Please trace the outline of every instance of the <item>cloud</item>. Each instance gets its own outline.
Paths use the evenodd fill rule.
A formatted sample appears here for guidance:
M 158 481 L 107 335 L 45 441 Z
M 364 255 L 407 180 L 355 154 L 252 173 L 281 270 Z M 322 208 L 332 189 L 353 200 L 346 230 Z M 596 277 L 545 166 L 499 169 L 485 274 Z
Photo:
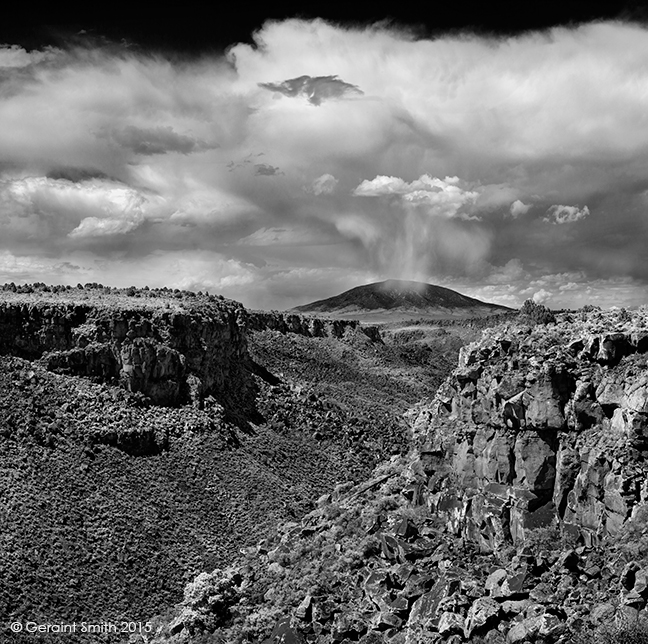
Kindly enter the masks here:
M 0 70 L 3 68 L 21 68 L 26 67 L 32 64 L 40 62 L 56 55 L 56 51 L 52 48 L 47 48 L 42 51 L 34 50 L 29 52 L 22 47 L 15 45 L 0 45 Z
M 387 271 L 389 275 L 410 279 L 424 279 L 432 272 L 462 273 L 478 271 L 489 251 L 491 240 L 487 230 L 467 221 L 474 219 L 463 207 L 474 203 L 479 193 L 462 188 L 462 181 L 456 176 L 440 179 L 426 174 L 411 182 L 392 176 L 378 175 L 372 180 L 364 180 L 352 191 L 355 196 L 381 198 L 378 205 L 365 203 L 369 210 L 364 216 L 356 214 L 337 219 L 337 226 L 341 233 L 361 240 L 376 268 Z
M 647 297 L 645 202 L 648 135 L 643 87 L 648 84 L 648 28 L 639 24 L 602 22 L 494 39 L 472 34 L 438 34 L 429 39 L 386 24 L 342 26 L 319 20 L 269 21 L 252 35 L 253 44 L 233 43 L 226 53 L 179 57 L 97 42 L 40 51 L 0 46 L 0 251 L 33 263 L 33 278 L 48 282 L 53 265 L 73 264 L 88 272 L 87 281 L 141 279 L 177 284 L 199 272 L 201 282 L 236 290 L 245 301 L 300 303 L 311 290 L 324 291 L 327 274 L 337 286 L 352 286 L 351 279 L 407 277 L 451 285 L 511 303 L 545 289 L 557 307 L 585 301 L 589 293 L 603 303 L 614 297 L 626 305 Z M 179 258 L 202 253 L 200 266 Z M 281 290 L 280 275 L 291 280 L 291 289 Z M 549 225 L 576 221 L 579 226 Z
M 428 206 L 428 213 L 434 216 L 453 217 L 458 214 L 462 206 L 470 203 L 474 203 L 479 193 L 465 190 L 460 187 L 460 181 L 458 177 L 446 177 L 442 180 L 428 175 L 423 175 L 418 179 L 408 183 L 396 176 L 377 176 L 371 181 L 365 180 L 353 190 L 356 196 L 381 196 L 398 195 L 406 202 Z
M 282 174 L 280 168 L 267 164 L 254 164 L 255 176 L 276 176 Z
M 282 228 L 276 227 L 268 228 L 264 227 L 255 231 L 251 234 L 239 240 L 238 245 L 247 246 L 290 246 L 317 245 L 331 243 L 335 241 L 329 237 L 328 239 L 318 232 L 305 228 Z
M 41 281 L 38 279 L 31 279 L 48 274 L 54 277 L 59 276 L 63 273 L 76 273 L 81 270 L 79 266 L 69 262 L 53 261 L 47 258 L 38 259 L 33 257 L 17 255 L 7 250 L 0 250 L 0 280 L 13 281 L 16 279 L 27 281 Z
M 325 173 L 313 181 L 310 187 L 310 192 L 316 195 L 328 194 L 332 194 L 335 190 L 339 182 L 334 176 L 328 173 Z
M 129 232 L 139 226 L 142 220 L 141 216 L 129 220 L 123 219 L 102 219 L 95 217 L 88 217 L 83 219 L 76 228 L 69 233 L 69 237 L 75 238 L 90 237 L 100 237 L 109 235 L 124 234 Z
M 573 223 L 581 220 L 589 216 L 590 212 L 588 207 L 579 208 L 576 206 L 554 205 L 549 208 L 546 215 L 543 219 L 543 221 L 554 224 L 560 224 Z
M 406 196 L 413 193 L 429 191 L 430 192 L 448 192 L 453 188 L 459 183 L 458 177 L 447 177 L 443 180 L 431 177 L 423 174 L 420 178 L 409 183 L 398 177 L 388 176 L 377 176 L 372 180 L 365 180 L 355 189 L 354 194 L 361 196 L 382 196 L 395 194 Z
M 552 297 L 552 293 L 546 290 L 542 289 L 535 292 L 532 297 L 533 302 L 537 304 L 543 304 L 547 302 Z
M 277 92 L 289 97 L 295 97 L 300 95 L 305 96 L 312 105 L 319 106 L 325 100 L 340 98 L 350 94 L 362 95 L 363 93 L 357 86 L 344 82 L 336 76 L 322 76 L 314 77 L 303 75 L 302 76 L 284 81 L 280 83 L 259 83 L 259 86 L 273 92 Z
M 521 200 L 518 199 L 511 204 L 510 209 L 510 215 L 515 219 L 521 216 L 526 214 L 530 209 L 531 205 L 524 204 Z
M 112 139 L 121 146 L 130 150 L 138 155 L 148 155 L 165 154 L 173 152 L 184 154 L 211 149 L 219 146 L 215 144 L 208 144 L 192 137 L 175 132 L 171 126 L 159 126 L 155 128 L 142 128 L 130 125 L 123 128 L 114 130 L 111 134 Z
M 64 234 L 73 237 L 84 237 L 98 235 L 108 235 L 127 232 L 139 226 L 144 221 L 144 211 L 153 203 L 144 194 L 128 186 L 109 180 L 93 179 L 76 183 L 68 180 L 42 177 L 27 177 L 0 183 L 0 220 L 4 218 L 6 231 L 9 235 L 14 227 L 22 228 L 22 220 L 27 219 L 33 221 L 34 229 L 30 235 L 44 238 L 53 233 Z

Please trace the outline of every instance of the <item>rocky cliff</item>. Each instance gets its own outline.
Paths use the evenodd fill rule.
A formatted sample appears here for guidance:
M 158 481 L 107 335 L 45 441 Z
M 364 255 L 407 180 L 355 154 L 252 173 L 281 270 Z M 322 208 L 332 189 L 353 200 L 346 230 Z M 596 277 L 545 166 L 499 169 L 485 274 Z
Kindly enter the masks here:
M 648 327 L 646 314 L 590 313 L 561 315 L 556 324 L 535 326 L 507 326 L 487 331 L 481 341 L 462 348 L 458 367 L 440 389 L 433 404 L 417 411 L 413 420 L 431 507 L 446 520 L 452 531 L 490 551 L 506 542 L 523 543 L 526 531 L 558 520 L 565 529 L 582 536 L 586 545 L 598 544 L 605 535 L 617 533 L 636 507 L 647 499 L 648 451 Z
M 359 331 L 365 335 L 374 342 L 381 342 L 381 334 L 376 326 L 361 325 L 357 320 L 346 320 L 324 319 L 292 313 L 288 313 L 260 311 L 247 311 L 247 329 L 254 331 L 260 331 L 269 330 L 284 333 L 293 333 L 309 337 L 323 338 L 327 337 L 341 339 L 350 331 Z
M 65 374 L 90 377 L 97 382 L 119 384 L 128 391 L 148 397 L 153 403 L 173 406 L 192 401 L 197 404 L 210 395 L 228 405 L 247 396 L 249 385 L 245 370 L 248 361 L 244 309 L 237 303 L 204 296 L 192 302 L 170 303 L 151 297 L 94 298 L 85 303 L 79 301 L 81 295 L 77 293 L 69 296 L 56 294 L 34 297 L 6 294 L 0 304 L 0 352 L 39 361 L 52 371 Z
M 359 330 L 375 342 L 381 341 L 376 327 L 362 327 L 355 321 L 322 320 L 298 315 L 259 311 L 249 312 L 238 303 L 213 296 L 188 294 L 177 300 L 161 297 L 153 292 L 139 291 L 130 296 L 110 294 L 106 297 L 91 289 L 85 290 L 59 293 L 41 293 L 32 296 L 5 292 L 0 303 L 0 353 L 40 361 L 49 370 L 63 374 L 90 377 L 95 381 L 121 385 L 126 390 L 144 395 L 154 403 L 172 406 L 192 402 L 198 406 L 209 395 L 231 409 L 238 402 L 249 409 L 251 396 L 248 372 L 252 365 L 247 350 L 247 331 L 271 330 L 313 337 L 343 338 L 348 331 Z

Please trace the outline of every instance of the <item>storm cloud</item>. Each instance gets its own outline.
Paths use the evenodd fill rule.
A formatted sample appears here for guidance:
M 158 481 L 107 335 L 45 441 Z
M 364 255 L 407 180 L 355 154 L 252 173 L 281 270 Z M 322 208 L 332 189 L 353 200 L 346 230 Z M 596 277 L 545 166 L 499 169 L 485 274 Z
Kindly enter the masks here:
M 285 307 L 326 296 L 364 282 L 394 277 L 422 279 L 503 304 L 518 305 L 528 297 L 560 307 L 587 303 L 633 305 L 646 302 L 648 276 L 644 253 L 648 240 L 647 119 L 648 29 L 635 23 L 600 22 L 500 38 L 466 34 L 441 34 L 428 39 L 387 24 L 349 27 L 296 19 L 266 23 L 253 37 L 253 44 L 233 44 L 225 53 L 179 58 L 112 44 L 27 51 L 11 44 L 0 48 L 0 280 L 89 282 L 210 289 L 254 306 Z

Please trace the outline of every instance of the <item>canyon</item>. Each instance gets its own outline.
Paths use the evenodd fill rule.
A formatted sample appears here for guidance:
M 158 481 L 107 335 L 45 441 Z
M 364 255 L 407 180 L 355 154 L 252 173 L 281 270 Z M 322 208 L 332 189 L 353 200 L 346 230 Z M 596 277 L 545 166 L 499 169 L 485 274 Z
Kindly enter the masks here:
M 152 623 L 150 635 L 132 635 L 128 641 L 167 644 L 206 642 L 416 644 L 424 642 L 569 643 L 603 636 L 612 623 L 643 624 L 648 598 L 648 512 L 648 311 L 586 309 L 553 313 L 529 302 L 519 312 L 472 320 L 374 325 L 292 313 L 249 311 L 239 304 L 212 295 L 89 288 L 73 292 L 4 293 L 0 306 L 0 464 L 5 473 L 2 494 L 5 515 L 2 602 L 6 617 L 72 618 L 92 610 L 92 619 L 138 618 Z

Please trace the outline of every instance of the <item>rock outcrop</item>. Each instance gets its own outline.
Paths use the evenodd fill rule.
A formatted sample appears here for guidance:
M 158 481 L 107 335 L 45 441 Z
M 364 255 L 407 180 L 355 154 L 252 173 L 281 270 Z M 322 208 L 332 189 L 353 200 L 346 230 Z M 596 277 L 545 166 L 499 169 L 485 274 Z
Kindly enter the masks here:
M 34 298 L 25 302 L 25 298 L 7 295 L 0 305 L 0 353 L 38 360 L 53 372 L 89 377 L 95 381 L 120 385 L 130 392 L 143 394 L 155 404 L 176 405 L 193 402 L 199 405 L 205 397 L 212 396 L 227 406 L 250 404 L 251 391 L 247 368 L 249 362 L 245 331 L 245 310 L 237 303 L 208 297 L 196 299 L 195 303 L 168 304 L 155 299 L 123 298 L 116 302 L 107 300 L 84 304 L 56 296 Z
M 80 295 L 75 291 L 71 294 L 41 293 L 38 297 L 6 292 L 0 305 L 0 353 L 40 361 L 51 371 L 90 378 L 94 381 L 120 385 L 128 391 L 142 394 L 156 404 L 177 405 L 192 402 L 200 406 L 205 397 L 212 396 L 226 407 L 250 407 L 252 394 L 248 374 L 254 368 L 248 355 L 246 334 L 251 331 L 271 330 L 313 337 L 342 338 L 353 332 L 363 333 L 373 342 L 382 342 L 378 328 L 363 326 L 355 321 L 323 320 L 299 315 L 247 310 L 237 303 L 212 296 L 195 296 L 176 302 L 158 297 L 144 297 L 147 292 L 139 292 L 139 297 L 93 297 L 96 301 L 86 304 L 78 302 Z
M 521 543 L 526 531 L 558 520 L 565 529 L 582 534 L 586 545 L 597 544 L 606 534 L 616 534 L 636 506 L 648 498 L 646 457 L 648 453 L 648 332 L 643 315 L 624 320 L 614 313 L 602 317 L 597 329 L 593 320 L 563 318 L 548 327 L 510 326 L 487 332 L 482 340 L 462 349 L 457 370 L 441 387 L 433 403 L 414 412 L 413 425 L 419 444 L 421 465 L 427 477 L 428 502 L 454 532 L 490 551 L 507 542 Z
M 321 338 L 328 337 L 339 339 L 343 339 L 348 332 L 358 331 L 364 334 L 373 342 L 382 342 L 379 329 L 375 326 L 363 325 L 359 322 L 354 320 L 347 320 L 325 319 L 302 315 L 294 313 L 288 313 L 261 311 L 247 311 L 247 329 L 254 331 L 274 330 L 283 333 L 293 333 L 309 337 L 317 337 Z

